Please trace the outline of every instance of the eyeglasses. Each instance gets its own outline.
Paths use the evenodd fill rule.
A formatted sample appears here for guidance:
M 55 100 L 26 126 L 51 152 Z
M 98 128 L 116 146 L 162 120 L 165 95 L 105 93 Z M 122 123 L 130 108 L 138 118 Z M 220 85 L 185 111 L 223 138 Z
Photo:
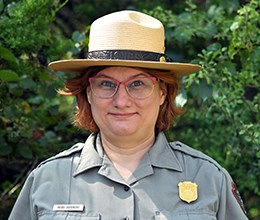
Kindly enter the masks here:
M 131 97 L 137 99 L 143 99 L 149 97 L 152 93 L 154 89 L 154 86 L 156 82 L 156 77 L 146 76 L 138 77 L 122 82 L 118 81 L 118 80 L 103 76 L 95 76 L 89 78 L 90 87 L 94 95 L 95 95 L 101 98 L 111 98 L 116 94 L 118 90 L 120 85 L 124 85 L 126 89 L 126 90 Z

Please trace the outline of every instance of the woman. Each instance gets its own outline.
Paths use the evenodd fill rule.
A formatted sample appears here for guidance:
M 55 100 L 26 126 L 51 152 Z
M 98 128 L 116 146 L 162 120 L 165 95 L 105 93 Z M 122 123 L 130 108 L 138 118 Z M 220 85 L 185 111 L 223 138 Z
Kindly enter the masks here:
M 211 158 L 179 142 L 168 143 L 163 133 L 172 125 L 175 117 L 181 114 L 181 110 L 176 107 L 173 101 L 178 91 L 178 78 L 199 70 L 200 66 L 191 64 L 175 63 L 164 54 L 164 31 L 161 22 L 154 18 L 138 12 L 130 11 L 122 11 L 107 15 L 96 20 L 91 27 L 89 49 L 85 59 L 56 61 L 50 64 L 53 69 L 78 74 L 67 82 L 63 91 L 59 91 L 62 95 L 76 96 L 78 105 L 75 122 L 79 127 L 93 131 L 85 143 L 79 143 L 67 150 L 43 162 L 30 174 L 14 207 L 9 219 L 113 219 L 138 219 L 214 220 L 247 219 L 244 211 L 242 202 L 231 178 L 225 170 Z

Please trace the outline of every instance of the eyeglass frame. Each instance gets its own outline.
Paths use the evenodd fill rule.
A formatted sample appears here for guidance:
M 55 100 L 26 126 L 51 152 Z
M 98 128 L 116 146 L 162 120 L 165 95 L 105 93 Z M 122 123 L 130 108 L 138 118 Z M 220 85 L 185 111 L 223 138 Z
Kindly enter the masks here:
M 157 82 L 157 78 L 153 76 L 143 76 L 138 78 L 147 78 L 151 80 L 153 84 L 153 86 L 151 92 L 148 96 L 140 98 L 134 96 L 129 92 L 129 88 L 127 87 L 127 83 L 136 78 L 131 78 L 125 81 L 121 82 L 120 81 L 113 78 L 112 78 L 105 76 L 92 76 L 94 77 L 89 77 L 89 80 L 88 78 L 90 88 L 94 95 L 98 96 L 100 98 L 104 99 L 108 99 L 114 97 L 115 95 L 118 91 L 121 84 L 125 87 L 125 89 L 130 97 L 134 98 L 135 99 L 144 99 L 149 97 L 153 93 L 155 84 Z M 92 81 L 96 78 L 107 78 L 111 80 L 116 83 L 116 88 L 114 92 L 111 96 L 107 97 L 101 97 L 94 92 L 91 85 L 92 85 Z

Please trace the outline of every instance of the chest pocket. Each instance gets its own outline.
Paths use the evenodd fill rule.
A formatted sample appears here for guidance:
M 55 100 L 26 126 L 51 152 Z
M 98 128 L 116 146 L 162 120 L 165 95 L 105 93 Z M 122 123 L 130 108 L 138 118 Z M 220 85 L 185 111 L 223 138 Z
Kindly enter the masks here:
M 160 212 L 158 211 L 156 212 L 155 213 L 155 220 L 217 220 L 217 219 L 214 213 L 210 213 L 201 211 L 202 212 L 187 213 L 172 213 L 164 211 Z
M 40 220 L 101 220 L 101 219 L 100 215 L 97 215 L 89 216 L 85 214 L 74 212 L 46 212 L 41 214 L 40 214 L 38 218 Z

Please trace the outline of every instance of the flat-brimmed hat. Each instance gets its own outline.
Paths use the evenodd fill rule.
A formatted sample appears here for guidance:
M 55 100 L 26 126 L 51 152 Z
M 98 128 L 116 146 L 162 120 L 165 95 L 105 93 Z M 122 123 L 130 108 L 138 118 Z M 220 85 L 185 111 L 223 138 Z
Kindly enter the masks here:
M 116 12 L 101 17 L 93 22 L 90 29 L 89 42 L 89 48 L 84 59 L 78 59 L 62 60 L 51 62 L 49 65 L 52 69 L 70 73 L 80 73 L 85 72 L 87 68 L 95 66 L 115 66 L 136 67 L 162 70 L 169 71 L 169 73 L 179 77 L 187 75 L 201 69 L 201 66 L 193 64 L 175 62 L 165 54 L 165 46 L 164 27 L 160 21 L 146 14 L 129 10 L 122 11 Z

